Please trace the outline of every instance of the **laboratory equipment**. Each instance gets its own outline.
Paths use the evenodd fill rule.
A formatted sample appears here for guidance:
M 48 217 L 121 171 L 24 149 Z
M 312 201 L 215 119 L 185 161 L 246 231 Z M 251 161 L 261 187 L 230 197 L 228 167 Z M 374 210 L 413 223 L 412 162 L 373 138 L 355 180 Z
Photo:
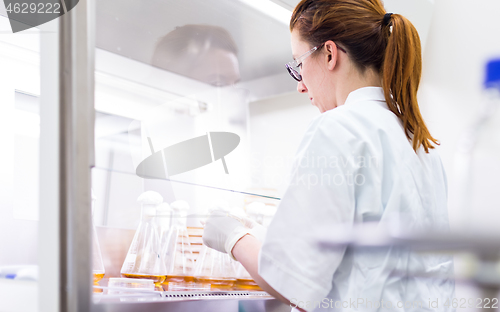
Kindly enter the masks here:
M 253 201 L 245 207 L 248 218 L 266 228 L 269 226 L 271 220 L 277 210 L 275 205 L 270 205 L 260 201 Z M 234 288 L 238 290 L 262 290 L 258 285 L 253 279 L 245 268 L 238 262 L 234 262 L 235 271 L 236 276 L 236 280 Z M 260 236 L 259 239 L 263 239 Z
M 235 270 L 236 280 L 234 284 L 234 289 L 239 290 L 245 290 L 262 291 L 262 290 L 243 266 L 240 262 L 235 261 L 234 264 Z
M 93 216 L 95 209 L 95 204 L 97 199 L 92 191 L 92 200 L 91 204 L 92 214 L 92 233 L 93 237 L 92 244 L 92 253 L 93 277 L 93 281 L 94 285 L 98 285 L 98 282 L 104 277 L 105 273 L 104 265 L 103 263 L 101 251 L 97 234 L 94 221 Z
M 158 231 L 159 229 L 156 217 L 156 207 L 162 203 L 163 199 L 160 194 L 152 191 L 147 191 L 140 195 L 137 201 L 141 204 L 141 220 L 129 249 L 128 253 L 122 267 L 121 272 L 122 277 L 131 278 L 151 279 L 158 287 L 165 279 L 166 272 L 161 253 L 160 239 Z
M 236 281 L 236 273 L 230 256 L 208 247 L 206 245 L 202 245 L 200 254 L 197 260 L 194 272 L 194 276 L 196 287 L 206 290 L 225 290 L 232 289 Z M 207 210 L 211 214 L 215 212 L 221 212 L 229 214 L 236 219 L 240 219 L 243 216 L 244 212 L 235 208 L 231 209 L 227 202 L 223 201 L 220 201 Z
M 34 265 L 13 265 L 9 266 L 0 266 L 0 279 L 24 280 L 29 280 L 34 281 L 38 280 L 38 266 Z
M 203 238 L 202 240 L 203 232 L 203 228 L 201 227 L 187 227 L 192 253 L 195 264 L 203 248 Z
M 236 281 L 236 274 L 229 255 L 223 253 L 203 245 L 202 250 L 196 264 L 194 272 L 194 279 L 197 288 L 208 290 L 231 290 Z
M 187 228 L 186 223 L 187 210 L 189 210 L 189 205 L 184 201 L 179 200 L 172 203 L 170 207 L 173 211 L 172 218 L 172 224 L 168 232 L 162 239 L 162 254 L 166 270 L 166 278 L 164 282 L 165 286 L 168 290 L 183 290 L 191 287 L 193 282 L 193 276 L 194 260 Z
M 486 64 L 486 73 L 481 98 L 481 102 L 477 104 L 478 114 L 462 134 L 458 142 L 455 158 L 456 177 L 455 182 L 459 188 L 457 194 L 460 194 L 458 205 L 458 222 L 468 230 L 472 230 L 471 224 L 480 224 L 481 229 L 498 232 L 497 218 L 490 213 L 496 210 L 496 203 L 490 199 L 490 195 L 496 192 L 496 178 L 500 173 L 498 162 L 500 155 L 500 141 L 497 134 L 499 130 L 500 116 L 498 109 L 500 105 L 500 59 L 493 59 Z M 489 173 L 483 176 L 485 172 Z
M 276 205 L 272 204 L 266 204 L 260 201 L 254 201 L 247 205 L 245 210 L 249 218 L 255 221 L 259 224 L 267 228 L 269 225 L 277 209 Z
M 174 213 L 173 218 L 178 218 L 180 223 L 178 224 L 181 224 L 186 227 L 187 219 L 187 213 L 190 208 L 189 204 L 186 201 L 182 200 L 177 200 L 173 202 L 172 202 L 170 206 Z
M 166 239 L 167 235 L 167 234 L 170 229 L 172 225 L 172 210 L 169 204 L 165 202 L 163 202 L 156 207 L 156 212 L 158 231 L 160 239 L 160 240 L 165 237 Z M 163 246 L 163 242 L 160 242 L 161 246 Z
M 109 294 L 113 294 L 122 292 L 126 292 L 127 290 L 154 291 L 155 289 L 155 285 L 153 281 L 148 279 L 123 278 L 122 278 L 110 278 L 108 284 Z

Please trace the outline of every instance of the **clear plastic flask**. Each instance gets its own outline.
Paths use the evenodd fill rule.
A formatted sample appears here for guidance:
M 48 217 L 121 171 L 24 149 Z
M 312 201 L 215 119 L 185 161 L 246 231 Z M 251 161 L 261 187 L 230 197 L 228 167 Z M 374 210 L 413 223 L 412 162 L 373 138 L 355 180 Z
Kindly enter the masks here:
M 92 214 L 92 258 L 93 280 L 94 285 L 98 285 L 99 281 L 104 278 L 105 272 L 101 251 L 96 230 L 95 225 L 93 219 L 93 215 L 95 208 L 96 198 L 92 191 L 92 200 L 91 204 Z
M 204 245 L 196 263 L 194 273 L 194 279 L 196 288 L 199 288 L 205 290 L 231 290 L 236 282 L 236 275 L 231 258 L 227 255 Z
M 161 246 L 163 246 L 164 241 L 163 243 L 162 239 L 166 238 L 169 231 L 172 226 L 172 216 L 173 212 L 169 204 L 165 202 L 162 203 L 156 207 L 156 214 L 158 230 L 160 241 Z
M 162 203 L 163 199 L 160 194 L 152 191 L 147 191 L 139 196 L 138 201 L 141 205 L 141 219 L 121 270 L 122 277 L 131 278 L 151 279 L 158 287 L 165 280 L 166 274 L 165 266 L 162 257 L 159 230 L 156 215 L 156 207 Z
M 234 284 L 234 289 L 237 290 L 244 290 L 263 291 L 253 279 L 248 272 L 243 266 L 240 262 L 235 261 L 234 264 L 236 275 L 236 280 Z
M 192 251 L 186 223 L 187 210 L 189 210 L 189 205 L 184 201 L 176 201 L 171 204 L 171 208 L 173 212 L 171 219 L 172 221 L 169 231 L 162 238 L 162 255 L 165 265 L 167 274 L 164 283 L 164 288 L 171 290 L 184 290 L 192 288 L 193 280 L 194 258 Z

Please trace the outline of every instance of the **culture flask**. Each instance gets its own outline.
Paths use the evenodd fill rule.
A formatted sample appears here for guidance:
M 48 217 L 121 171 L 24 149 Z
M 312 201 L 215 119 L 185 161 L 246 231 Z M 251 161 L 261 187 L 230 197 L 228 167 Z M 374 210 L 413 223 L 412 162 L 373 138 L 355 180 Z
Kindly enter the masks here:
M 236 281 L 236 275 L 231 258 L 227 255 L 204 245 L 200 254 L 196 262 L 194 273 L 194 278 L 196 285 L 196 287 L 205 290 L 231 290 Z
M 171 222 L 171 226 L 167 233 L 162 238 L 162 253 L 167 273 L 164 285 L 167 290 L 184 290 L 192 288 L 193 280 L 194 258 L 192 251 L 186 223 L 187 210 L 189 210 L 189 205 L 184 201 L 176 201 L 171 204 L 172 213 Z
M 162 203 L 156 207 L 156 214 L 158 230 L 160 241 L 160 245 L 163 246 L 163 242 L 162 239 L 166 238 L 169 231 L 172 226 L 172 216 L 173 212 L 169 204 L 164 202 Z
M 163 199 L 160 194 L 148 190 L 139 196 L 138 201 L 141 205 L 141 219 L 121 270 L 121 277 L 147 279 L 151 279 L 158 287 L 165 280 L 166 272 L 161 253 L 161 249 L 159 232 L 159 228 L 156 216 L 156 207 L 162 203 Z
M 234 284 L 234 289 L 239 290 L 244 290 L 263 291 L 253 279 L 248 272 L 243 266 L 240 262 L 234 262 L 234 264 L 236 275 L 236 280 Z
M 95 209 L 96 198 L 92 192 L 92 200 L 91 204 L 92 214 L 92 256 L 93 278 L 93 284 L 97 286 L 99 285 L 98 282 L 104 277 L 105 273 L 104 264 L 103 265 L 102 255 L 95 226 L 93 218 L 93 214 Z

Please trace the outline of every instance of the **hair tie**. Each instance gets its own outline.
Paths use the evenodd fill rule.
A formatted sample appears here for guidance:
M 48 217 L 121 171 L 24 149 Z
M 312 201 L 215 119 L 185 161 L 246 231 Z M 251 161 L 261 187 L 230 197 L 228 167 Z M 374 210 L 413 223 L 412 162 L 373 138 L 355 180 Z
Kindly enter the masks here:
M 382 21 L 383 26 L 385 26 L 389 25 L 391 18 L 391 16 L 394 14 L 392 13 L 386 13 L 383 18 L 383 23 Z

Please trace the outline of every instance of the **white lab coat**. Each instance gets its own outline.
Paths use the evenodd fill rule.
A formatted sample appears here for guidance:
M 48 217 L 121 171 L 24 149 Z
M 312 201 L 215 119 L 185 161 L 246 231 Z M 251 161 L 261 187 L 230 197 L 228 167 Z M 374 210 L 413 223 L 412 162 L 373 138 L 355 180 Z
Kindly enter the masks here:
M 332 229 L 370 221 L 378 222 L 378 226 L 387 226 L 411 229 L 428 229 L 447 230 L 449 226 L 447 210 L 447 185 L 445 173 L 439 155 L 432 149 L 428 154 L 422 149 L 415 153 L 405 134 L 400 121 L 387 107 L 382 88 L 366 87 L 350 93 L 344 105 L 323 113 L 312 122 L 299 146 L 289 185 L 283 196 L 277 212 L 270 225 L 259 256 L 259 274 L 276 290 L 288 299 L 309 311 L 449 311 L 454 295 L 454 281 L 446 276 L 453 276 L 453 261 L 451 256 L 441 254 L 421 255 L 406 249 L 387 248 L 376 252 L 347 249 L 335 250 L 321 248 L 317 242 L 325 238 Z M 405 272 L 430 273 L 436 279 L 405 276 Z

